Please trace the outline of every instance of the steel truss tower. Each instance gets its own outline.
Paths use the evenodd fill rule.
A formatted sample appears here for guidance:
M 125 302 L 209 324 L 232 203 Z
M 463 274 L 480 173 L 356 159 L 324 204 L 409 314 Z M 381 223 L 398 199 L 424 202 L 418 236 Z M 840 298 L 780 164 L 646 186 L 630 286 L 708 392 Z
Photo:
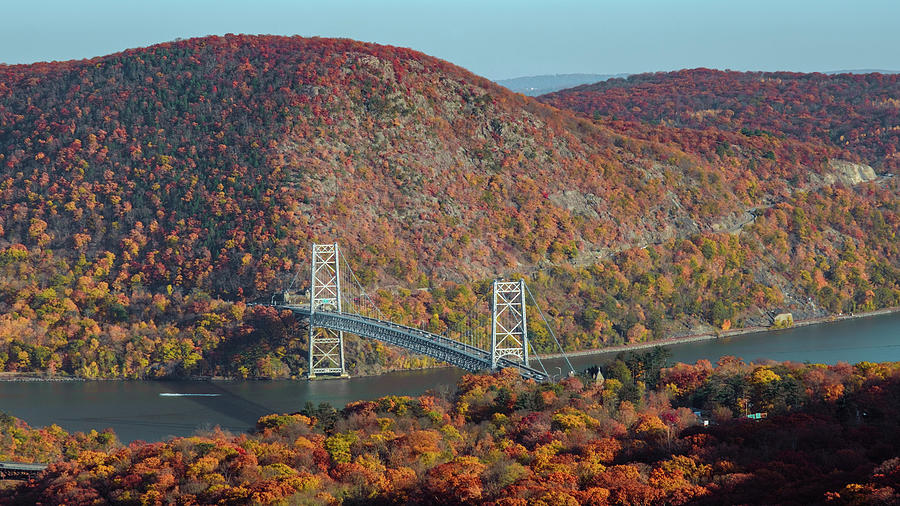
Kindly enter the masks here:
M 334 331 L 314 326 L 315 314 L 319 310 L 341 313 L 340 262 L 338 244 L 313 244 L 312 251 L 310 297 L 309 342 L 309 379 L 315 378 L 317 374 L 333 374 L 346 375 L 343 345 L 343 331 Z
M 499 281 L 494 280 L 493 286 L 491 349 L 491 369 L 497 369 L 499 361 L 503 356 L 516 356 L 528 367 L 528 346 L 524 279 L 517 282 Z

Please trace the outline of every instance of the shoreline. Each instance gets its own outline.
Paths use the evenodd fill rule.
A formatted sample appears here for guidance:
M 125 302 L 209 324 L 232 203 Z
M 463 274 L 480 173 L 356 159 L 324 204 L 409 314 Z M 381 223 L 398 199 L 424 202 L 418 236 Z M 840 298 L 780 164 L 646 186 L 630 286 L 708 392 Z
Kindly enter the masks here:
M 579 357 L 627 352 L 694 342 L 704 341 L 750 334 L 763 333 L 806 326 L 825 324 L 842 321 L 896 313 L 900 313 L 900 306 L 896 306 L 863 313 L 856 313 L 844 315 L 832 315 L 795 321 L 792 326 L 779 328 L 756 326 L 666 338 L 654 341 L 613 346 L 602 348 L 569 352 L 565 353 L 537 354 L 533 358 L 548 359 L 560 359 L 565 357 Z M 186 378 L 164 378 L 142 379 L 108 378 L 84 378 L 66 375 L 53 375 L 37 372 L 0 372 L 0 383 L 7 382 L 70 382 L 105 381 L 242 381 L 238 378 L 218 376 L 193 376 Z M 376 374 L 358 374 L 350 377 L 373 377 L 388 373 L 411 372 L 452 367 L 448 365 L 435 365 L 431 367 L 386 371 Z M 270 381 L 297 380 L 306 378 L 257 378 L 243 381 Z M 324 377 L 314 381 L 325 381 L 338 378 Z
M 27 372 L 23 373 L 15 372 L 0 372 L 0 382 L 72 382 L 95 381 L 89 379 L 72 376 L 67 376 L 51 375 L 35 372 Z M 99 379 L 99 381 L 105 381 L 105 379 Z
M 896 306 L 863 313 L 856 313 L 844 315 L 832 315 L 795 321 L 792 326 L 780 328 L 757 326 L 695 334 L 683 336 L 666 338 L 654 341 L 613 346 L 602 348 L 563 353 L 541 354 L 536 357 L 542 359 L 559 359 L 566 357 L 579 357 L 595 355 L 601 355 L 654 348 L 658 346 L 663 347 L 686 343 L 711 340 L 750 334 L 764 333 L 800 327 L 832 323 L 842 321 L 896 313 L 900 312 L 900 306 Z
M 242 378 L 223 376 L 204 376 L 198 375 L 181 378 L 172 377 L 152 378 L 87 378 L 65 375 L 49 375 L 37 372 L 0 372 L 0 383 L 61 382 L 105 382 L 116 381 L 123 382 L 132 381 L 145 382 L 149 381 L 158 382 L 218 382 L 241 381 L 263 382 L 286 381 L 329 381 L 334 380 L 375 377 L 393 373 L 412 373 L 453 367 L 452 365 L 439 363 L 429 367 L 422 367 L 384 371 L 379 373 L 366 373 L 351 375 L 347 377 L 329 376 L 322 376 L 309 380 L 305 375 L 280 378 Z

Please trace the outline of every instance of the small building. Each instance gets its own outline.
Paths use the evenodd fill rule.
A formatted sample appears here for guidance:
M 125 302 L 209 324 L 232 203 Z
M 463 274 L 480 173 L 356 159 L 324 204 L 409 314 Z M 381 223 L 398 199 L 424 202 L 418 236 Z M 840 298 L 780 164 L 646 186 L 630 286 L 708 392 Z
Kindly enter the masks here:
M 303 292 L 293 291 L 289 291 L 287 290 L 283 292 L 283 301 L 285 304 L 292 305 L 309 304 L 309 291 L 308 289 Z

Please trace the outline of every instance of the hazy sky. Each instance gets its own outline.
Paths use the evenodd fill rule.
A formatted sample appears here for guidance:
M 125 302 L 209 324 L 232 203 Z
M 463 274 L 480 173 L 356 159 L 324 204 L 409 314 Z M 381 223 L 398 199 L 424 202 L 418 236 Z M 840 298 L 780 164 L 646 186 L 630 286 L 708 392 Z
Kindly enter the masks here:
M 328 0 L 261 0 L 245 2 L 226 0 L 95 0 L 3 0 L 0 23 L 0 62 L 13 63 L 87 58 L 175 39 L 212 34 L 239 33 L 342 37 L 408 47 L 451 61 L 481 75 L 494 79 L 539 74 L 566 73 L 627 73 L 700 67 L 742 70 L 824 71 L 846 69 L 900 69 L 900 0 L 751 0 L 616 0 L 474 1 L 386 0 L 374 1 Z

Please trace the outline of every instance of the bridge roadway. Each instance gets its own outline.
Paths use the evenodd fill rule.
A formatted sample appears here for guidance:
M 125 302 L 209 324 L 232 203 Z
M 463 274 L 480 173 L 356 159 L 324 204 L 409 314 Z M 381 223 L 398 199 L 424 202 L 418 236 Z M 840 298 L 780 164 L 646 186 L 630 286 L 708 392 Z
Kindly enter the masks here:
M 0 480 L 26 480 L 37 476 L 45 470 L 47 466 L 46 464 L 36 464 L 12 462 L 0 462 Z
M 313 324 L 318 327 L 347 332 L 363 337 L 373 339 L 429 356 L 473 372 L 491 369 L 491 357 L 489 352 L 473 346 L 453 340 L 443 336 L 407 326 L 354 314 L 328 311 L 315 311 Z M 522 377 L 545 383 L 549 378 L 545 373 L 505 358 L 500 358 L 499 363 L 501 368 L 515 368 Z M 310 320 L 310 311 L 308 306 L 290 305 L 274 305 L 276 309 L 289 310 L 302 317 Z

